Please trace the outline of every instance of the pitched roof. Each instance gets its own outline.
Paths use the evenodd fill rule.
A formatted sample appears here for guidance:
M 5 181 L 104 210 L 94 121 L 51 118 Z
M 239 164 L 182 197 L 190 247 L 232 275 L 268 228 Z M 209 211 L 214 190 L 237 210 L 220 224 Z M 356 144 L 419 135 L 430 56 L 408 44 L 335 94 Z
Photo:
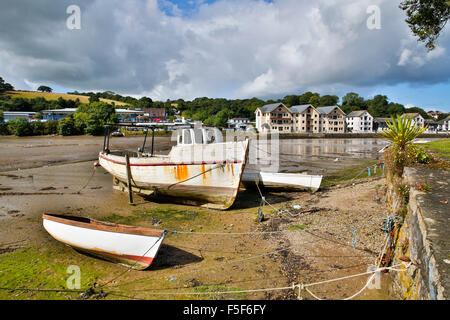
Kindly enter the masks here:
M 349 115 L 348 113 L 347 117 L 358 117 L 362 115 L 366 112 L 368 113 L 367 110 L 360 110 L 356 111 L 352 111 Z
M 265 105 L 259 109 L 263 112 L 271 112 L 277 108 L 277 107 L 282 106 L 287 107 L 282 103 L 272 103 L 274 104 L 269 104 Z
M 404 113 L 406 114 L 401 115 L 406 117 L 409 118 L 413 118 L 417 116 L 421 116 L 420 115 L 419 113 Z
M 310 104 L 305 104 L 307 105 L 300 105 L 292 106 L 289 110 L 294 113 L 301 113 L 307 109 L 307 108 L 311 106 L 312 107 L 314 107 Z
M 334 110 L 334 109 L 338 107 L 336 106 L 324 106 L 326 107 L 321 107 L 317 108 L 317 111 L 319 111 L 319 113 L 324 114 L 328 114 Z

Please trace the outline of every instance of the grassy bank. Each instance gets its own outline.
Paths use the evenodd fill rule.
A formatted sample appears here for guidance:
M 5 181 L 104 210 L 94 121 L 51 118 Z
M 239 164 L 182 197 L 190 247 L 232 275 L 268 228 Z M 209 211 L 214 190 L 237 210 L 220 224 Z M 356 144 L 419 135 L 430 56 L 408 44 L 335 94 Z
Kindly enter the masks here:
M 450 160 L 450 139 L 441 139 L 443 140 L 438 140 L 422 144 L 417 145 L 423 147 L 428 150 L 436 156 L 440 158 L 443 158 L 447 160 Z

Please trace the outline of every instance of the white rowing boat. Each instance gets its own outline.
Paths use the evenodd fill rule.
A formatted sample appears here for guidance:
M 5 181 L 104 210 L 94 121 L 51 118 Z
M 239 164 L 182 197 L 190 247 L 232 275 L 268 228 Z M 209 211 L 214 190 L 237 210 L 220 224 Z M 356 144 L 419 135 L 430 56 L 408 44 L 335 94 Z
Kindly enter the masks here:
M 280 188 L 285 189 L 304 190 L 308 190 L 313 192 L 317 191 L 320 187 L 322 179 L 322 175 L 312 175 L 292 173 L 285 173 L 259 172 L 250 172 L 244 171 L 242 179 L 242 184 L 245 186 L 252 186 L 256 184 L 256 183 L 266 188 Z
M 104 259 L 110 261 L 122 264 L 141 270 L 149 267 L 156 257 L 162 242 L 165 236 L 165 230 L 151 229 L 103 222 L 87 218 L 70 216 L 43 214 L 43 226 L 50 235 L 57 240 L 76 249 Z

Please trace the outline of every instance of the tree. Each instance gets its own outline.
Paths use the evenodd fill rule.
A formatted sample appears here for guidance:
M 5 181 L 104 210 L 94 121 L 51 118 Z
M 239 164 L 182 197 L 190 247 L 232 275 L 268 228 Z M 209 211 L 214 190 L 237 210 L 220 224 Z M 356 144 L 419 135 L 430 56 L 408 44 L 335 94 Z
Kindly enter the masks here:
M 14 87 L 10 84 L 5 82 L 3 78 L 1 76 L 0 79 L 0 93 L 2 93 L 6 91 L 10 91 L 14 90 Z
M 288 95 L 287 97 L 286 95 L 282 101 L 287 107 L 291 107 L 297 105 L 299 105 L 299 96 L 295 95 Z
M 0 123 L 3 123 L 4 121 L 4 114 L 2 110 L 0 110 Z
M 27 119 L 23 118 L 16 118 L 9 121 L 8 122 L 8 128 L 11 133 L 17 136 L 28 136 L 32 134 L 32 129 L 30 124 Z
M 424 42 L 429 51 L 434 49 L 438 38 L 450 17 L 450 4 L 448 0 L 405 0 L 400 3 L 399 7 L 406 12 L 407 17 L 405 21 L 407 23 L 414 35 L 418 36 L 418 41 Z
M 68 115 L 68 116 L 60 120 L 59 119 L 58 129 L 58 133 L 61 135 L 66 136 L 78 134 L 77 133 L 75 126 L 74 120 L 72 115 Z
M 51 88 L 47 86 L 42 85 L 40 86 L 39 86 L 37 90 L 43 92 L 49 92 L 49 93 L 53 91 L 52 88 Z
M 93 96 L 89 96 L 89 104 L 91 104 L 95 102 L 99 102 L 100 100 L 98 96 L 94 95 Z
M 335 95 L 324 95 L 319 98 L 319 105 L 320 107 L 325 106 L 333 106 L 337 104 L 339 100 L 339 97 Z

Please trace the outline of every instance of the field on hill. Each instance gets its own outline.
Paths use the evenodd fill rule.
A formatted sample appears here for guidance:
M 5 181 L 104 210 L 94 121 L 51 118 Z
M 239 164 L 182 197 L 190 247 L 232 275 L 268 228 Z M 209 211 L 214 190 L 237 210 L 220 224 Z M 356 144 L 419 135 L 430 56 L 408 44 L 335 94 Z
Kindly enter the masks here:
M 39 97 L 43 97 L 47 100 L 56 100 L 61 97 L 66 100 L 74 100 L 79 99 L 81 103 L 89 103 L 89 97 L 87 96 L 70 94 L 58 93 L 37 92 L 33 91 L 8 91 L 5 93 L 14 98 L 20 98 L 31 99 Z M 100 98 L 100 102 L 101 101 L 108 103 L 115 103 L 116 106 L 126 106 L 129 104 L 122 102 L 108 99 Z

